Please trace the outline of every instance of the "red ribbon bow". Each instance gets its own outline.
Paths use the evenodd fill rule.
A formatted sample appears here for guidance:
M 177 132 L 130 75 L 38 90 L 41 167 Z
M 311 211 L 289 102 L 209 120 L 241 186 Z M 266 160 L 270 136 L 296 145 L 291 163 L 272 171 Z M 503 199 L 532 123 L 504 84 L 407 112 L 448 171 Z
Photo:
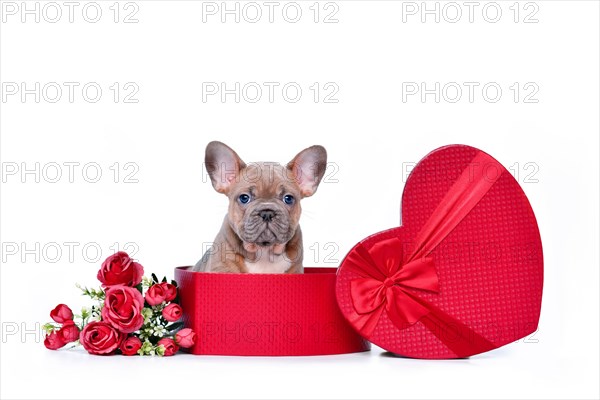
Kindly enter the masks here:
M 384 310 L 391 321 L 398 329 L 405 329 L 420 321 L 460 357 L 478 353 L 495 348 L 493 344 L 462 323 L 415 294 L 415 290 L 438 294 L 440 287 L 433 259 L 429 255 L 458 225 L 487 193 L 500 176 L 502 172 L 490 177 L 485 174 L 492 164 L 495 171 L 504 171 L 501 165 L 486 153 L 479 152 L 449 190 L 415 238 L 416 249 L 403 261 L 402 244 L 399 238 L 393 237 L 377 242 L 368 249 L 361 243 L 354 247 L 346 257 L 342 265 L 359 276 L 350 281 L 350 296 L 356 314 L 349 316 L 351 323 L 367 338 L 371 336 L 379 323 Z M 443 328 L 458 330 L 461 335 L 459 339 L 450 343 L 440 333 Z
M 347 266 L 355 270 L 359 269 L 364 277 L 353 279 L 350 283 L 353 305 L 358 314 L 364 316 L 361 322 L 364 328 L 372 332 L 384 309 L 397 326 L 408 326 L 414 324 L 423 316 L 429 313 L 428 309 L 415 300 L 405 289 L 417 289 L 437 293 L 439 289 L 433 258 L 429 257 L 409 260 L 403 264 L 399 250 L 401 246 L 400 240 L 396 237 L 376 243 L 369 252 L 362 247 L 351 253 L 346 260 Z

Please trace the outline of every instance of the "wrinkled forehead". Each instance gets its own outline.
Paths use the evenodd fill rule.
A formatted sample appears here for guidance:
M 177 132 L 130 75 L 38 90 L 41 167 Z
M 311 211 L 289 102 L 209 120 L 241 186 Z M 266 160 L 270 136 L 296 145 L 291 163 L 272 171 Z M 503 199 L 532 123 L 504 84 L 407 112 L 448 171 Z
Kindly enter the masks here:
M 287 179 L 286 168 L 281 165 L 281 164 L 273 162 L 258 162 L 256 163 L 249 163 L 241 172 L 241 179 L 249 183 L 256 183 L 260 181 L 267 184 L 273 182 L 278 182 Z
M 299 189 L 293 177 L 292 172 L 285 167 L 278 163 L 272 162 L 249 163 L 241 172 L 240 177 L 240 184 L 249 186 L 258 192 L 263 192 L 280 191 L 282 188 L 295 191 Z

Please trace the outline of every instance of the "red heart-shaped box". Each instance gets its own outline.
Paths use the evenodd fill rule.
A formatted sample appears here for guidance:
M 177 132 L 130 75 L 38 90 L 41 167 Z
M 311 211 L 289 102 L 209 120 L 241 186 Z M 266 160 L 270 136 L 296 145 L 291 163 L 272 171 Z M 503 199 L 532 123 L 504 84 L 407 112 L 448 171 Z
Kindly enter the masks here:
M 475 148 L 462 145 L 451 145 L 434 150 L 415 166 L 406 183 L 402 199 L 402 226 L 372 235 L 355 246 L 344 259 L 338 271 L 336 295 L 342 313 L 360 334 L 373 343 L 391 352 L 408 357 L 433 359 L 466 357 L 496 348 L 515 341 L 535 331 L 539 321 L 543 282 L 542 246 L 535 216 L 523 191 L 512 175 L 492 157 Z M 417 251 L 422 241 L 429 241 L 429 249 Z M 419 255 L 408 260 L 416 251 Z

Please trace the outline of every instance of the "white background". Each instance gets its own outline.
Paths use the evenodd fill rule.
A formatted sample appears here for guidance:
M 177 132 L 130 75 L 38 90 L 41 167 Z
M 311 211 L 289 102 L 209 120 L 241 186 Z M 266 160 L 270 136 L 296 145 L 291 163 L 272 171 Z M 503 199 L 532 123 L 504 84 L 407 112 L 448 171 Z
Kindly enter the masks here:
M 58 1 L 63 17 L 54 24 L 56 10 L 39 1 L 40 19 L 22 13 L 22 4 L 3 1 L 0 45 L 2 190 L 1 195 L 1 397 L 8 398 L 378 397 L 471 398 L 494 397 L 599 398 L 598 296 L 599 6 L 595 1 L 565 2 L 555 1 L 479 3 L 470 22 L 466 4 L 439 2 L 439 23 L 432 14 L 421 22 L 421 3 L 382 1 L 340 1 L 318 4 L 318 23 L 314 23 L 314 1 L 298 2 L 303 14 L 297 24 L 284 20 L 280 3 L 269 23 L 267 6 L 260 2 L 262 20 L 251 24 L 255 9 L 248 8 L 237 24 L 231 14 L 223 24 L 219 15 L 204 15 L 201 1 L 137 1 L 132 4 L 97 1 L 103 13 L 96 24 L 84 20 L 81 1 L 69 22 L 68 7 Z M 431 361 L 394 358 L 375 348 L 369 353 L 322 357 L 276 358 L 201 357 L 182 355 L 170 358 L 95 357 L 78 350 L 52 352 L 45 349 L 36 327 L 49 320 L 49 310 L 61 301 L 75 308 L 86 304 L 73 283 L 93 285 L 101 259 L 125 245 L 148 271 L 172 277 L 174 266 L 194 264 L 202 253 L 202 243 L 213 240 L 227 207 L 226 198 L 214 192 L 202 171 L 204 148 L 209 140 L 220 140 L 232 146 L 247 161 L 269 160 L 287 162 L 303 148 L 316 143 L 326 146 L 332 166 L 315 197 L 303 201 L 302 226 L 305 238 L 305 265 L 335 266 L 353 244 L 368 235 L 400 223 L 399 201 L 407 168 L 434 148 L 451 143 L 467 143 L 491 153 L 516 175 L 536 211 L 544 246 L 545 282 L 541 320 L 537 334 L 495 351 L 466 360 Z M 265 85 L 260 101 L 250 103 L 256 92 L 249 92 L 236 103 L 233 95 L 203 97 L 203 81 L 228 84 L 279 82 L 272 104 Z M 302 87 L 302 96 L 296 104 L 285 100 L 280 89 L 290 81 Z M 102 96 L 95 104 L 83 98 L 81 88 L 92 81 L 102 88 Z M 441 95 L 407 95 L 406 89 L 423 82 L 429 90 L 439 81 Z M 21 83 L 31 90 L 40 82 L 39 103 L 33 93 L 21 98 Z M 503 91 L 497 102 L 494 90 L 481 94 L 486 83 Z M 52 104 L 55 94 L 52 81 L 63 88 L 62 98 Z M 79 84 L 70 103 L 66 81 Z M 136 103 L 125 103 L 125 95 L 137 87 Z M 310 87 L 317 81 L 321 89 L 316 104 Z M 323 102 L 334 86 L 338 103 Z M 465 82 L 476 82 L 472 103 Z M 120 89 L 116 104 L 111 86 L 117 81 Z M 95 178 L 95 165 L 103 174 L 97 183 L 87 182 Z M 23 168 L 35 169 L 38 162 L 40 172 L 22 175 Z M 325 23 L 323 18 L 333 12 L 337 23 Z M 137 24 L 122 21 L 133 11 Z M 461 98 L 454 102 L 457 84 L 463 89 Z M 453 24 L 457 4 L 463 17 Z M 57 163 L 63 176 L 54 184 Z M 74 162 L 73 183 L 69 178 L 69 163 Z M 294 9 L 288 6 L 286 18 L 294 18 Z M 96 17 L 88 5 L 86 19 Z M 497 7 L 503 12 L 494 24 Z

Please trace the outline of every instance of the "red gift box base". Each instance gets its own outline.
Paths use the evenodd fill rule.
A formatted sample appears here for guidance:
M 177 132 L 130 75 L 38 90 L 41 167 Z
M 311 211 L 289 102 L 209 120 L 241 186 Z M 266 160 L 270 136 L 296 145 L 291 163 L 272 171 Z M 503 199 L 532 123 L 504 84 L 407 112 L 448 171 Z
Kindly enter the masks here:
M 305 268 L 305 274 L 232 274 L 193 272 L 186 267 L 177 267 L 175 271 L 175 278 L 179 285 L 180 303 L 184 310 L 184 326 L 194 329 L 198 336 L 196 343 L 188 352 L 198 355 L 276 356 L 329 355 L 366 351 L 370 349 L 370 343 L 357 334 L 341 314 L 335 297 L 336 268 Z

